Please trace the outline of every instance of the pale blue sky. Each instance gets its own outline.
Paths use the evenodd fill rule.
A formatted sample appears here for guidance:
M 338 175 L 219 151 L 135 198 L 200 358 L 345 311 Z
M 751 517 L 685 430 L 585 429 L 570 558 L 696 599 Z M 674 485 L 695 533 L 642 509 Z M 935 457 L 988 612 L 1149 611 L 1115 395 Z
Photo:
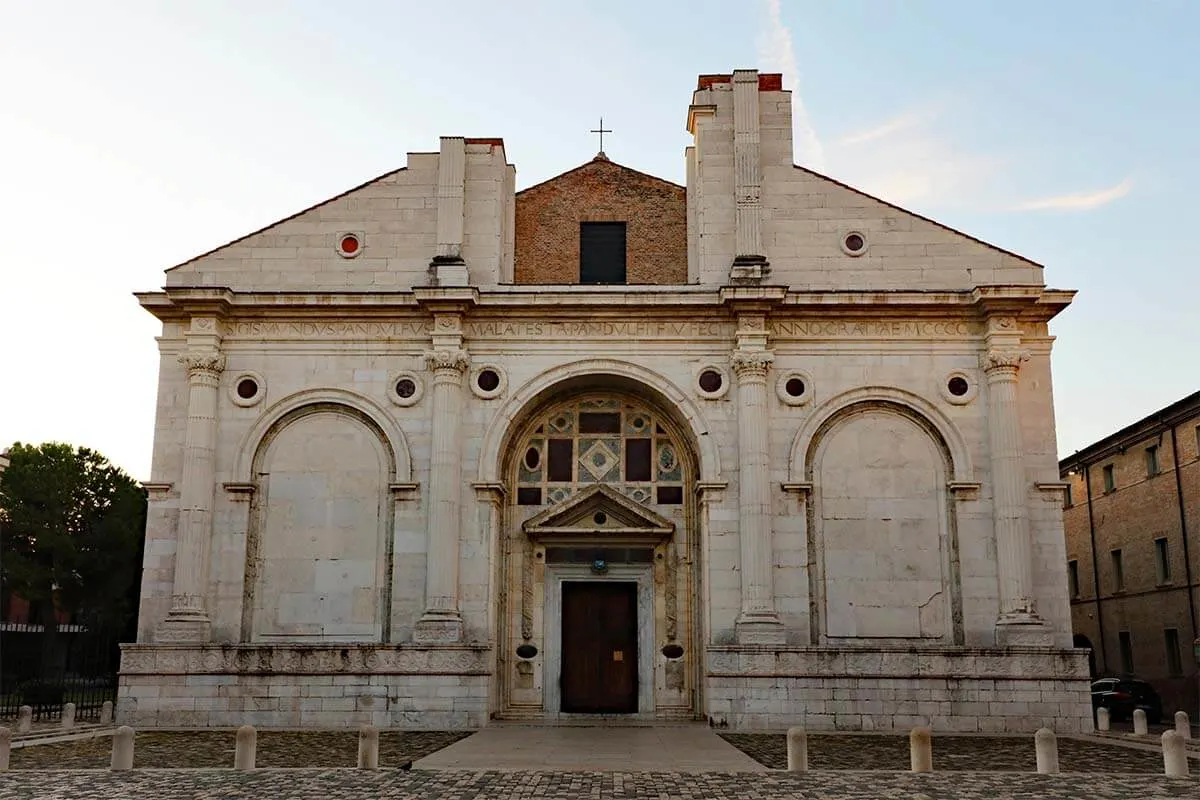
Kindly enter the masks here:
M 162 269 L 403 164 L 406 152 L 436 150 L 438 135 L 503 136 L 523 187 L 573 167 L 595 155 L 595 120 L 615 129 L 604 149 L 621 163 L 682 183 L 685 111 L 698 74 L 751 67 L 784 72 L 798 111 L 796 161 L 1043 263 L 1049 285 L 1081 290 L 1075 304 L 1056 321 L 1055 387 L 1060 453 L 1068 453 L 1198 388 L 1197 313 L 1200 291 L 1192 240 L 1200 166 L 1196 145 L 1200 119 L 1200 2 L 891 2 L 887 0 L 591 3 L 45 2 L 0 0 L 0 305 L 0 442 L 59 439 L 97 448 L 140 479 L 149 479 L 156 376 L 155 320 L 138 307 L 130 292 L 161 287 Z

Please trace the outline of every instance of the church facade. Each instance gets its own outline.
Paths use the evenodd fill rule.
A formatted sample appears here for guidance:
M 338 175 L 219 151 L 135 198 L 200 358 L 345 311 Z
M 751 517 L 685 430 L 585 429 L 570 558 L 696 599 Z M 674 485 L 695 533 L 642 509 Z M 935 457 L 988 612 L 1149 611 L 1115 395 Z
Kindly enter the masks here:
M 918 723 L 949 731 L 1091 730 L 1087 652 L 1073 649 L 1051 391 L 1049 321 L 1074 295 L 1045 287 L 1041 266 L 792 164 L 790 96 L 778 76 L 749 70 L 700 77 L 689 108 L 686 187 L 598 158 L 520 193 L 500 139 L 442 138 L 437 152 L 409 154 L 407 166 L 167 271 L 166 288 L 137 297 L 164 324 L 138 642 L 123 646 L 118 719 L 137 726 L 480 727 L 492 720 L 700 720 L 737 729 L 905 730 Z

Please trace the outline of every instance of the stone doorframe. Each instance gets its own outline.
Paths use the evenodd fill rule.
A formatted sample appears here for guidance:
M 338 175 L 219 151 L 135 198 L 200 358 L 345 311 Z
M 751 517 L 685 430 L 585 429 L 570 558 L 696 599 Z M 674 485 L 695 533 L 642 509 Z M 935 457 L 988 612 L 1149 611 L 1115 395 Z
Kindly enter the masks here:
M 652 564 L 638 565 L 610 565 L 606 574 L 596 575 L 587 564 L 547 564 L 545 570 L 545 606 L 544 610 L 545 652 L 543 683 L 543 707 L 547 718 L 598 719 L 607 715 L 567 713 L 561 712 L 562 629 L 562 583 L 567 582 L 633 582 L 637 583 L 638 667 L 638 713 L 621 716 L 633 719 L 653 719 L 655 710 L 655 688 L 654 657 L 655 627 L 654 569 Z

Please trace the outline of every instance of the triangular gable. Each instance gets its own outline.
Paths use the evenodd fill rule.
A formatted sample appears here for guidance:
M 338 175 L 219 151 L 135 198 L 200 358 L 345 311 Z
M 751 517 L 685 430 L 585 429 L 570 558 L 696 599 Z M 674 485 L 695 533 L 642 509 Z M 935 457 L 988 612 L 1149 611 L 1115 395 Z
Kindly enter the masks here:
M 551 177 L 538 183 L 516 192 L 517 197 L 573 175 L 579 171 L 598 166 L 613 168 L 617 171 L 621 171 L 640 178 L 647 178 L 679 191 L 686 191 L 686 187 L 665 179 L 624 165 L 607 158 L 596 157 L 589 161 L 567 171 Z
M 626 543 L 633 541 L 659 541 L 667 538 L 674 532 L 675 523 L 606 485 L 596 484 L 545 510 L 525 522 L 523 528 L 527 535 L 538 541 L 574 541 Z

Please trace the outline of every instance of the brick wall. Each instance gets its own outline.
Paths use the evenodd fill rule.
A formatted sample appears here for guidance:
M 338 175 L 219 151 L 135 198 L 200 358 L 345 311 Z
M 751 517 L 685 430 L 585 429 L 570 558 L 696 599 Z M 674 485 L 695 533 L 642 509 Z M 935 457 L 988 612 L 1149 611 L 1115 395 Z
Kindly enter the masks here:
M 622 221 L 627 223 L 627 283 L 632 284 L 678 284 L 687 283 L 686 188 L 599 158 L 578 168 L 516 194 L 515 282 L 519 284 L 578 284 L 580 222 Z
M 1126 444 L 1124 449 L 1089 463 L 1091 496 L 1090 510 L 1095 539 L 1095 568 L 1099 578 L 1099 609 L 1095 588 L 1087 487 L 1082 470 L 1062 477 L 1070 484 L 1072 503 L 1063 511 L 1068 560 L 1078 561 L 1079 594 L 1071 600 L 1074 633 L 1085 636 L 1094 648 L 1096 668 L 1102 675 L 1123 673 L 1119 635 L 1123 631 L 1130 633 L 1134 674 L 1153 683 L 1163 699 L 1165 712 L 1194 709 L 1196 702 L 1196 664 L 1192 654 L 1193 630 L 1188 596 L 1200 574 L 1200 454 L 1198 446 L 1200 415 L 1175 424 L 1180 478 L 1183 488 L 1190 565 L 1185 562 L 1170 428 Z M 1156 566 L 1155 539 L 1167 538 L 1170 566 L 1170 579 L 1160 582 Z M 1177 630 L 1181 673 L 1172 675 L 1167 654 L 1165 629 Z M 1159 474 L 1147 475 L 1146 447 L 1157 446 Z M 1124 587 L 1118 590 L 1111 551 L 1121 549 Z M 1112 465 L 1116 489 L 1105 493 L 1104 467 Z

